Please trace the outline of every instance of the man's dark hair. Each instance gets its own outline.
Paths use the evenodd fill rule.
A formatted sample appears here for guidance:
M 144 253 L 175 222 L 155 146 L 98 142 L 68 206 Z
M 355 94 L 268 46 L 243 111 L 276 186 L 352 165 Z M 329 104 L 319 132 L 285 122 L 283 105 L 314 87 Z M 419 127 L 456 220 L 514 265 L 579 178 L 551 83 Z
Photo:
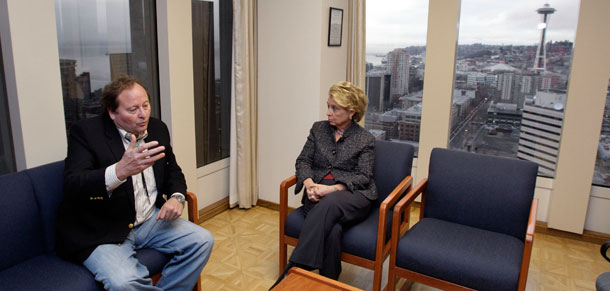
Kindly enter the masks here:
M 131 76 L 122 76 L 107 84 L 103 89 L 101 101 L 104 112 L 110 111 L 115 112 L 119 104 L 117 99 L 119 94 L 125 90 L 132 88 L 136 84 L 137 84 L 143 87 L 148 96 L 148 92 L 145 86 L 139 81 L 135 78 Z

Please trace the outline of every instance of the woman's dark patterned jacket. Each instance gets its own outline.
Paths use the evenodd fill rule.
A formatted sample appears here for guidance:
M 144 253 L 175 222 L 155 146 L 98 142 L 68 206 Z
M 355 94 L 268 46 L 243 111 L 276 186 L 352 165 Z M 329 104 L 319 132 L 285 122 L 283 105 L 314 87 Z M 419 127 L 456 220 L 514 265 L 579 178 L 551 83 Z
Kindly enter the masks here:
M 297 183 L 295 189 L 295 195 L 303 189 L 303 181 L 308 178 L 312 178 L 315 183 L 319 183 L 330 172 L 334 177 L 336 182 L 346 185 L 349 191 L 361 194 L 371 200 L 375 200 L 378 196 L 373 177 L 375 139 L 370 133 L 354 122 L 344 131 L 342 138 L 335 142 L 334 133 L 335 127 L 331 126 L 328 121 L 319 121 L 314 123 L 302 151 L 296 161 L 296 169 Z

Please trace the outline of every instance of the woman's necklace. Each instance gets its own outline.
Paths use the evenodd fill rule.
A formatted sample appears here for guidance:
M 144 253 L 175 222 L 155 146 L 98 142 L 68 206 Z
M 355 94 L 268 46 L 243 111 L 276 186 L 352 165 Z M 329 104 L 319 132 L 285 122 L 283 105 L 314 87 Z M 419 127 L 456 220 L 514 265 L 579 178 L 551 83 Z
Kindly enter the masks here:
M 335 142 L 337 142 L 342 138 L 344 131 L 345 130 L 341 130 L 337 128 L 336 127 L 334 134 L 335 138 Z
M 337 128 L 335 130 L 335 135 L 338 137 L 342 137 L 344 132 L 344 130 L 341 130 Z

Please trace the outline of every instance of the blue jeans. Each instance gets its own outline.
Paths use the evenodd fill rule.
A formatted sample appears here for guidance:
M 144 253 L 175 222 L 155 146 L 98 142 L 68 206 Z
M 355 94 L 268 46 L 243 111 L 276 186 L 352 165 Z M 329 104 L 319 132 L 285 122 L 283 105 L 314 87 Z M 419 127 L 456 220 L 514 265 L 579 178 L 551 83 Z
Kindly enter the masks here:
M 188 221 L 179 218 L 172 221 L 155 219 L 159 209 L 155 209 L 154 215 L 148 220 L 132 229 L 125 241 L 121 244 L 106 244 L 98 246 L 84 262 L 84 266 L 95 275 L 96 280 L 102 282 L 106 290 L 190 290 L 194 287 L 203 268 L 207 262 L 211 253 L 214 241 L 213 237 L 209 231 Z M 161 279 L 153 287 L 147 268 L 135 259 L 135 249 L 152 248 L 163 253 L 173 255 L 173 258 L 163 267 Z

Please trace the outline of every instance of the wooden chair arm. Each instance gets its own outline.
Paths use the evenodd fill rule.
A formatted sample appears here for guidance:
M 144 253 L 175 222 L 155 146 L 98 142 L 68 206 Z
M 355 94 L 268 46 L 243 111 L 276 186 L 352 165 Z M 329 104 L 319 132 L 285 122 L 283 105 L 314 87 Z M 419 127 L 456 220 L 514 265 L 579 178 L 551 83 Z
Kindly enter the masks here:
M 411 204 L 417 197 L 421 193 L 425 192 L 427 185 L 427 178 L 424 178 L 416 187 L 412 189 L 401 199 L 397 202 L 394 208 L 393 217 L 393 221 L 399 221 L 401 216 L 405 215 L 407 217 L 406 221 L 400 224 L 393 224 L 391 237 L 393 250 L 395 250 L 395 246 L 402 235 L 403 235 L 407 228 L 409 221 L 408 217 L 410 216 L 410 213 L 404 214 L 405 210 L 409 209 Z M 421 208 L 420 212 L 424 210 Z
M 288 213 L 288 189 L 296 184 L 297 179 L 296 175 L 294 175 L 282 181 L 280 185 L 280 234 L 283 235 L 285 230 L 285 223 Z
M 394 206 L 394 205 L 406 190 L 410 190 L 413 180 L 411 176 L 406 176 L 396 187 L 383 201 L 380 205 L 380 213 L 382 212 L 386 212 L 388 207 L 389 208 L 390 208 Z
M 412 176 L 406 176 L 394 189 L 381 203 L 379 209 L 378 229 L 377 238 L 377 246 L 383 246 L 376 248 L 376 260 L 383 260 L 383 254 L 389 252 L 390 245 L 386 243 L 385 239 L 386 237 L 386 230 L 387 212 L 389 208 L 390 210 L 398 200 L 408 190 L 410 190 L 413 182 Z M 393 220 L 392 223 L 393 225 L 397 224 L 401 224 L 401 220 Z
M 394 207 L 393 216 L 393 221 L 400 221 L 400 217 L 406 216 L 405 221 L 400 223 L 393 223 L 392 226 L 390 244 L 389 281 L 394 281 L 394 269 L 396 262 L 396 254 L 398 242 L 401 236 L 406 232 L 409 225 L 409 219 L 410 213 L 405 214 L 405 210 L 410 209 L 411 204 L 419 194 L 425 192 L 427 185 L 427 178 L 424 178 L 417 186 L 413 188 L 403 197 L 398 201 Z M 423 212 L 422 208 L 419 213 Z M 393 286 L 392 282 L 391 286 Z
M 533 199 L 531 206 L 526 233 L 526 241 L 528 241 L 532 242 L 534 237 L 536 222 L 537 213 L 538 207 L 538 203 L 539 203 L 538 199 Z
M 530 210 L 526 232 L 523 251 L 521 268 L 520 273 L 518 286 L 518 290 L 525 290 L 527 279 L 534 237 L 536 221 L 538 206 L 538 199 L 533 199 Z
M 197 198 L 195 194 L 191 192 L 187 192 L 185 196 L 187 202 L 188 220 L 192 222 L 197 225 L 199 224 L 199 219 L 197 202 Z

